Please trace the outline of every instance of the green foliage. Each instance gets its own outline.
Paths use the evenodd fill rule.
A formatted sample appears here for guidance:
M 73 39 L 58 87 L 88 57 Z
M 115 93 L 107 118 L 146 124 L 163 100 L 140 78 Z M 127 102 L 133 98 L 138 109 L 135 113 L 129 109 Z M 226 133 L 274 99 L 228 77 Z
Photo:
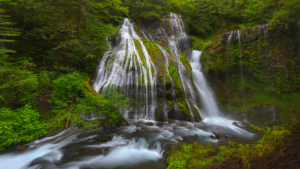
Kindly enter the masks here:
M 271 21 L 282 20 L 290 22 L 295 22 L 295 20 L 299 20 L 300 1 L 300 0 L 278 0 L 278 2 L 276 1 L 278 5 L 278 10 L 275 14 L 274 12 L 274 16 Z
M 178 94 L 184 93 L 183 92 L 184 90 L 182 85 L 181 83 L 181 79 L 180 81 L 179 75 L 175 67 L 172 63 L 171 61 L 169 64 L 169 67 L 168 67 L 170 75 L 173 80 L 175 84 L 177 89 L 176 92 L 178 92 Z
M 39 113 L 35 110 L 32 109 L 31 106 L 27 105 L 17 110 L 14 110 L 16 111 L 6 108 L 4 108 L 0 109 L 0 149 L 1 149 L 6 146 L 15 145 L 16 145 L 23 142 L 29 142 L 34 140 L 46 134 L 47 132 L 45 123 L 39 120 Z
M 124 110 L 129 108 L 130 104 L 133 100 L 130 98 L 124 98 L 124 95 L 119 93 L 119 92 L 116 91 L 116 86 L 114 85 L 110 85 L 107 90 L 106 93 L 108 94 L 102 95 L 106 100 L 107 100 L 112 103 L 115 107 L 116 108 L 120 110 Z
M 79 93 L 83 88 L 84 85 L 83 84 L 81 81 L 82 77 L 79 73 L 75 72 L 74 73 L 68 74 L 57 79 L 53 81 L 53 90 L 54 88 L 53 96 L 53 100 L 57 106 L 61 107 L 65 107 L 66 106 L 71 102 L 71 103 L 75 101 L 76 97 L 77 99 L 79 95 Z
M 59 126 L 70 125 L 75 123 L 81 125 L 86 129 L 93 129 L 97 128 L 101 125 L 107 125 L 109 126 L 118 124 L 123 122 L 127 123 L 122 115 L 119 110 L 123 110 L 129 107 L 129 104 L 132 100 L 129 98 L 124 99 L 124 95 L 119 93 L 112 88 L 115 86 L 110 86 L 107 91 L 107 95 L 100 95 L 94 91 L 89 84 L 88 80 L 83 80 L 83 78 L 80 74 L 75 72 L 75 73 L 65 75 L 55 80 L 53 86 L 54 90 L 53 95 L 53 100 L 55 104 L 55 108 L 51 111 L 57 115 L 50 120 L 56 124 L 49 127 L 53 128 Z M 84 116 L 93 113 L 96 115 L 97 119 L 91 121 L 87 121 L 82 118 Z M 101 124 L 100 117 L 107 117 L 107 124 Z M 67 119 L 67 123 L 63 122 Z
M 213 165 L 227 160 L 232 157 L 236 157 L 240 159 L 243 164 L 249 169 L 250 165 L 248 159 L 254 157 L 260 157 L 264 155 L 272 152 L 279 147 L 283 150 L 284 146 L 282 140 L 285 135 L 291 132 L 284 127 L 280 126 L 274 126 L 263 129 L 259 129 L 260 131 L 262 130 L 266 133 L 261 139 L 251 145 L 244 145 L 236 143 L 229 141 L 228 146 L 223 146 L 215 147 L 210 144 L 208 144 L 205 146 L 199 143 L 189 144 L 184 144 L 178 143 L 178 146 L 173 146 L 168 153 L 167 161 L 169 164 L 168 169 L 179 168 L 185 169 L 186 168 L 199 167 L 203 167 L 209 165 Z M 256 129 L 257 127 L 252 126 Z
M 20 34 L 20 33 L 19 29 L 10 27 L 14 24 L 9 20 L 10 16 L 6 14 L 7 11 L 3 10 L 5 9 L 0 8 L 0 49 L 4 48 L 3 47 L 2 44 L 8 42 L 14 42 L 14 41 L 11 37 L 19 36 Z M 7 52 L 14 52 L 16 51 L 8 50 L 6 49 Z M 10 2 L 10 0 L 5 0 L 8 2 Z M 1 0 L 0 2 L 1 4 Z
M 154 0 L 123 0 L 124 5 L 128 7 L 129 9 L 129 16 L 134 19 L 141 20 L 155 20 L 159 19 L 170 11 L 170 0 L 162 0 L 158 1 Z
M 151 57 L 153 57 L 157 63 L 158 61 L 159 54 L 161 54 L 161 52 L 157 45 L 156 46 L 156 42 L 154 41 L 147 40 L 143 40 L 143 44 L 144 44 Z
M 17 22 L 24 25 L 22 35 L 14 47 L 17 52 L 23 55 L 27 53 L 34 63 L 37 65 L 51 66 L 51 68 L 59 69 L 62 67 L 76 68 L 77 70 L 84 71 L 91 70 L 95 67 L 98 60 L 95 56 L 103 54 L 105 50 L 105 38 L 116 28 L 112 25 L 119 22 L 123 15 L 126 15 L 128 12 L 127 8 L 123 6 L 121 0 L 103 0 L 76 0 L 66 1 L 62 0 L 54 1 L 42 1 L 34 0 L 26 2 L 19 0 L 13 2 L 7 1 L 0 1 L 0 4 L 10 15 L 12 22 Z M 19 58 L 18 53 L 14 57 Z M 27 52 L 28 48 L 32 53 Z

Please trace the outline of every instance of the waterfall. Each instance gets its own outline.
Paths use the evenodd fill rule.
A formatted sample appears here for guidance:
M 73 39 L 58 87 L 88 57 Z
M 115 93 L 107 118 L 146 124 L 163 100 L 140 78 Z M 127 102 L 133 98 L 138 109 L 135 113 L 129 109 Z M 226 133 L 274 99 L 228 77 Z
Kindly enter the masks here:
M 196 98 L 195 98 L 193 86 L 189 77 L 188 72 L 184 66 L 180 61 L 180 55 L 178 50 L 176 46 L 176 42 L 174 37 L 172 36 L 169 40 L 169 47 L 171 55 L 168 53 L 161 47 L 160 48 L 165 57 L 173 59 L 171 60 L 176 63 L 176 68 L 179 74 L 182 85 L 184 89 L 184 95 L 187 105 L 188 105 L 191 117 L 191 121 L 194 121 L 194 116 L 193 107 L 195 107 L 198 112 L 195 113 L 200 113 L 200 110 L 196 102 Z M 176 106 L 175 104 L 174 107 Z
M 171 57 L 164 48 L 157 44 L 157 45 L 161 51 L 163 55 L 165 58 L 165 68 L 167 72 L 167 73 L 164 77 L 164 84 L 165 82 L 165 77 L 168 76 L 170 80 L 171 84 L 171 90 L 172 94 L 173 106 L 175 113 L 175 119 L 179 119 L 178 118 L 179 107 L 176 101 L 176 95 L 174 82 L 171 76 L 170 75 L 169 70 L 168 66 L 169 68 L 169 58 L 171 58 Z M 167 116 L 166 112 L 164 112 L 165 118 L 165 122 L 167 122 L 167 120 L 168 116 Z M 167 104 L 165 100 L 164 102 L 164 108 L 163 106 L 164 110 L 166 105 L 167 107 Z
M 243 103 L 243 111 L 245 111 L 245 104 L 246 106 L 245 101 L 245 96 L 244 85 L 244 81 L 243 66 L 243 62 L 241 50 L 241 38 L 240 31 L 237 31 L 238 35 L 239 51 L 240 56 L 240 60 L 241 76 L 242 87 Z
M 200 113 L 200 109 L 198 105 L 196 100 L 193 86 L 187 70 L 180 60 L 180 52 L 186 50 L 190 48 L 190 39 L 185 32 L 184 22 L 183 21 L 180 15 L 170 13 L 169 25 L 170 31 L 170 35 L 171 35 L 168 41 L 168 44 L 170 52 L 169 53 L 163 48 L 158 45 L 161 51 L 166 58 L 171 58 L 172 60 L 176 65 L 177 72 L 179 73 L 180 78 L 182 85 L 184 89 L 184 95 L 191 117 L 191 121 L 194 121 L 194 113 Z M 174 89 L 174 97 L 173 95 L 174 102 L 174 106 L 175 112 L 180 110 L 178 110 L 178 106 L 176 102 L 176 95 Z M 167 27 L 165 18 L 162 24 L 165 30 Z M 195 108 L 197 112 L 193 112 Z
M 202 114 L 202 115 L 204 119 L 210 117 L 218 117 L 220 116 L 220 112 L 217 105 L 213 95 L 207 84 L 204 76 L 202 72 L 201 71 L 200 56 L 201 58 L 201 51 L 199 51 L 193 50 L 192 55 L 191 61 L 190 62 L 192 69 L 192 73 L 194 82 L 197 90 L 202 99 L 202 103 L 204 110 L 204 111 Z
M 140 36 L 147 40 L 157 39 L 157 37 L 162 35 L 151 34 L 148 30 L 144 32 L 140 27 L 139 36 L 135 31 L 134 26 L 128 19 L 124 19 L 122 26 L 119 28 L 120 36 L 113 35 L 108 38 L 108 40 L 114 43 L 107 43 L 109 49 L 104 55 L 100 61 L 96 69 L 93 81 L 95 90 L 102 94 L 106 94 L 110 85 L 114 83 L 114 89 L 128 97 L 133 98 L 136 104 L 131 106 L 130 113 L 134 112 L 134 119 L 148 119 L 155 120 L 155 115 L 157 107 L 157 91 L 156 93 L 158 75 L 157 73 L 159 68 L 154 61 L 153 57 L 150 56 Z M 161 24 L 163 28 L 162 31 L 164 37 L 168 31 L 170 36 L 166 39 L 169 49 L 168 53 L 164 48 L 157 44 L 157 45 L 165 59 L 165 68 L 167 72 L 163 74 L 161 91 L 163 99 L 161 102 L 163 106 L 164 121 L 167 121 L 168 116 L 167 115 L 169 106 L 166 100 L 166 76 L 170 79 L 172 87 L 171 92 L 172 94 L 173 106 L 175 113 L 175 119 L 179 119 L 178 113 L 179 111 L 179 106 L 176 99 L 175 86 L 174 82 L 169 73 L 169 59 L 170 59 L 177 71 L 183 88 L 184 98 L 186 102 L 186 111 L 190 112 L 191 121 L 194 121 L 194 113 L 200 113 L 200 109 L 194 92 L 194 87 L 190 78 L 189 72 L 185 66 L 181 62 L 182 57 L 180 52 L 185 51 L 191 47 L 190 43 L 191 41 L 185 31 L 184 23 L 180 15 L 171 13 L 169 16 L 169 21 L 164 17 Z M 128 114 L 129 110 L 126 110 L 123 114 Z
M 125 18 L 123 24 L 120 29 L 120 36 L 115 38 L 120 41 L 112 48 L 106 52 L 100 61 L 97 68 L 96 67 L 94 82 L 94 89 L 98 92 L 104 94 L 106 93 L 108 88 L 111 84 L 115 84 L 114 90 L 117 90 L 121 93 L 125 93 L 125 97 L 129 97 L 133 98 L 138 102 L 144 102 L 144 106 L 135 109 L 135 114 L 136 118 L 143 118 L 155 119 L 156 97 L 155 86 L 156 88 L 156 70 L 154 65 L 140 37 L 137 35 L 130 22 L 129 19 Z M 141 116 L 136 113 L 141 112 L 142 110 L 145 114 Z M 132 90 L 134 87 L 136 91 Z
M 185 32 L 185 28 L 183 20 L 182 21 L 181 16 L 176 14 L 170 13 L 170 17 L 169 21 L 170 27 L 170 34 L 174 36 L 178 45 L 180 52 L 181 52 L 190 48 L 190 42 L 189 38 Z

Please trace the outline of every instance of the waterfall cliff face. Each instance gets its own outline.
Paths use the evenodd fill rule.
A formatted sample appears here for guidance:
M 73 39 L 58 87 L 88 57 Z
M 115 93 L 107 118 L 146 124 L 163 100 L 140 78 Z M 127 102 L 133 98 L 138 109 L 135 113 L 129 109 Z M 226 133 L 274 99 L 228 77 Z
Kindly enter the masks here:
M 95 72 L 94 78 L 92 81 L 94 85 L 94 89 L 101 94 L 107 93 L 107 89 L 111 86 L 115 90 L 134 100 L 129 110 L 122 112 L 127 117 L 131 119 L 146 119 L 166 121 L 170 118 L 175 119 L 189 120 L 190 121 L 200 121 L 200 106 L 195 95 L 191 72 L 191 68 L 183 53 L 188 51 L 191 46 L 191 41 L 189 37 L 185 32 L 185 26 L 181 16 L 172 13 L 164 18 L 161 22 L 157 21 L 145 24 L 130 22 L 130 19 L 124 19 L 123 23 L 115 34 L 107 38 L 108 50 L 101 59 Z

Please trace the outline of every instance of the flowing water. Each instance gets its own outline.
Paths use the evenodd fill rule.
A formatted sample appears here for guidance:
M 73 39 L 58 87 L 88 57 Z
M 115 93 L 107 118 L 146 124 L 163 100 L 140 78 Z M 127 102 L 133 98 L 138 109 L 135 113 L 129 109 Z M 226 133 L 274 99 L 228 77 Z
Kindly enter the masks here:
M 191 73 L 181 61 L 182 57 L 180 51 L 190 48 L 190 40 L 184 31 L 184 23 L 180 16 L 175 14 L 170 14 L 168 22 L 165 17 L 162 22 L 164 29 L 171 29 L 167 41 L 169 51 L 157 44 L 163 58 L 166 71 L 163 78 L 162 86 L 162 101 L 164 118 L 163 122 L 156 121 L 155 112 L 157 108 L 158 71 L 142 40 L 133 28 L 133 24 L 128 19 L 124 19 L 122 26 L 119 28 L 120 32 L 107 38 L 108 50 L 101 59 L 95 73 L 93 81 L 95 90 L 100 93 L 105 94 L 110 86 L 114 84 L 113 89 L 143 104 L 132 106 L 133 117 L 126 116 L 129 110 L 122 112 L 129 122 L 129 126 L 114 127 L 110 129 L 102 128 L 92 131 L 79 133 L 77 127 L 73 126 L 59 134 L 29 143 L 29 149 L 24 152 L 8 151 L 0 154 L 0 168 L 11 169 L 85 169 L 132 168 L 136 169 L 167 168 L 166 157 L 166 151 L 169 145 L 176 145 L 178 141 L 185 143 L 192 143 L 196 142 L 223 145 L 229 141 L 245 143 L 250 143 L 258 137 L 253 131 L 241 122 L 227 117 L 219 109 L 213 93 L 205 78 L 200 61 L 201 57 L 201 51 L 192 51 L 189 60 L 191 68 Z M 169 66 L 172 62 L 175 67 L 184 90 L 183 95 L 189 110 L 191 122 L 181 121 L 178 116 L 179 108 L 175 91 L 175 84 L 169 72 Z M 176 117 L 172 120 L 168 119 L 169 108 L 166 95 L 167 90 L 171 90 L 173 106 Z M 166 88 L 166 77 L 170 77 L 171 85 L 170 89 Z M 152 35 L 141 31 L 144 38 L 153 39 Z M 228 42 L 228 51 L 230 46 L 233 32 L 231 32 Z M 202 121 L 195 121 L 196 114 L 200 114 Z M 215 134 L 222 135 L 222 139 L 216 139 Z M 95 117 L 87 115 L 86 119 Z M 146 125 L 150 121 L 153 125 Z
M 229 140 L 242 142 L 252 140 L 241 136 L 240 131 L 235 131 L 231 128 L 224 127 L 222 125 L 216 125 L 205 122 L 196 123 L 176 121 L 170 124 L 161 122 L 151 121 L 155 124 L 151 126 L 144 124 L 150 120 L 129 120 L 130 125 L 117 128 L 112 128 L 109 132 L 100 128 L 87 133 L 76 133 L 77 128 L 73 127 L 55 136 L 46 138 L 30 143 L 30 148 L 24 152 L 7 152 L 0 156 L 0 168 L 11 169 L 66 169 L 109 169 L 118 167 L 135 169 L 136 168 L 145 169 L 160 168 L 162 169 L 167 167 L 165 159 L 166 150 L 167 145 L 176 145 L 178 141 L 186 143 L 192 143 L 196 142 L 205 143 L 209 142 L 213 144 L 221 145 L 226 144 Z M 215 132 L 222 133 L 226 133 L 224 139 L 220 140 L 213 138 Z M 242 131 L 243 125 L 238 123 L 240 127 L 234 126 Z M 106 141 L 98 138 L 108 138 Z

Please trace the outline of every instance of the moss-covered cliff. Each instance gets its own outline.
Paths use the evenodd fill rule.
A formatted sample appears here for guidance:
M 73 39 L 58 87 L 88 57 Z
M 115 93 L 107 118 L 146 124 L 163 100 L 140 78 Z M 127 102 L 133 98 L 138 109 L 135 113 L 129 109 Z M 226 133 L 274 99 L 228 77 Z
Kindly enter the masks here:
M 238 31 L 230 32 L 215 36 L 205 40 L 194 37 L 194 48 L 202 49 L 204 51 L 202 56 L 201 61 L 209 79 L 213 85 L 217 97 L 224 110 L 243 112 L 247 112 L 246 117 L 254 121 L 264 116 L 267 109 L 273 109 L 272 113 L 266 117 L 266 121 L 277 121 L 298 120 L 296 114 L 300 113 L 299 101 L 300 97 L 300 36 L 296 24 L 274 24 L 272 25 L 262 25 L 252 28 L 239 31 L 240 35 L 240 47 L 239 40 Z M 256 116 L 254 112 L 258 113 Z

